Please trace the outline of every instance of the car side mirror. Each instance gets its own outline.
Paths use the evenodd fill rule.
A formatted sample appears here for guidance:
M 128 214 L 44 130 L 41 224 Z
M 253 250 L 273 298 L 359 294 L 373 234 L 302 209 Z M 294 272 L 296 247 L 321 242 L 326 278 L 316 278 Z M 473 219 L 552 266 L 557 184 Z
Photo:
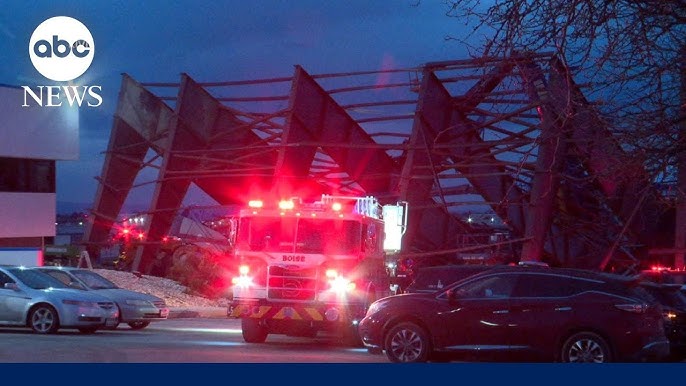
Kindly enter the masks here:
M 17 284 L 15 283 L 5 283 L 4 286 L 5 289 L 9 289 L 15 291 L 19 291 L 19 288 Z
M 451 289 L 446 292 L 446 293 L 449 304 L 452 305 L 456 304 L 459 296 L 458 295 L 458 291 L 454 289 Z

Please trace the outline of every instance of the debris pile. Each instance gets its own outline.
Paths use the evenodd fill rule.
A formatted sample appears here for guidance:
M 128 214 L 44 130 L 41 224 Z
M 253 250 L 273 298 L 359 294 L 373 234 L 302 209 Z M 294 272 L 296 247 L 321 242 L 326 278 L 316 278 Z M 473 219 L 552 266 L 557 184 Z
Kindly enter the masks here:
M 217 299 L 215 300 L 191 294 L 188 288 L 170 279 L 124 271 L 120 271 L 103 269 L 94 269 L 95 272 L 101 275 L 114 283 L 119 287 L 156 296 L 165 300 L 168 307 L 226 307 L 228 302 L 226 298 Z

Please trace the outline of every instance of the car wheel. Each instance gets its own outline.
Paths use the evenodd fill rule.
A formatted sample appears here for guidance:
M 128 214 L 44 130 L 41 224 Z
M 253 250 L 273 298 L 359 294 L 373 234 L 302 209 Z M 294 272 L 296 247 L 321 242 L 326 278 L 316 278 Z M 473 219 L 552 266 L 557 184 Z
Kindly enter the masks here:
M 148 326 L 149 326 L 150 322 L 144 321 L 137 321 L 135 322 L 129 322 L 128 324 L 131 329 L 135 330 L 139 330 L 143 329 Z
M 95 327 L 87 327 L 82 328 L 79 328 L 78 331 L 82 334 L 94 334 L 97 330 L 97 328 Z
M 426 362 L 431 351 L 429 335 L 423 328 L 414 323 L 408 322 L 397 324 L 385 335 L 384 348 L 388 359 L 392 362 Z
M 562 346 L 561 359 L 564 362 L 587 363 L 602 363 L 611 361 L 611 352 L 609 346 L 605 340 L 597 334 L 590 332 L 581 332 L 573 335 L 568 338 Z
M 268 335 L 268 329 L 264 326 L 260 324 L 260 320 L 251 318 L 242 318 L 241 320 L 242 334 L 244 341 L 248 343 L 264 343 Z
M 57 312 L 52 306 L 45 304 L 40 304 L 32 309 L 29 316 L 29 324 L 34 332 L 42 334 L 48 334 L 55 333 L 59 328 L 59 318 Z
M 120 308 L 116 308 L 118 309 L 118 316 L 116 324 L 113 324 L 115 325 L 105 327 L 106 329 L 111 330 L 116 330 L 121 323 L 123 322 L 122 313 Z

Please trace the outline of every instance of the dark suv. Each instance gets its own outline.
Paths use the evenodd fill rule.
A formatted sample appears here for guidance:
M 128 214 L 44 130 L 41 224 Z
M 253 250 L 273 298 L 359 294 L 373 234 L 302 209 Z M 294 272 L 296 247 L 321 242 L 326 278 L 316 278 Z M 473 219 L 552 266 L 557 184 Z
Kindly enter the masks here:
M 645 270 L 640 273 L 642 279 L 646 281 L 662 284 L 676 285 L 681 286 L 682 292 L 686 292 L 686 270 L 678 270 L 658 268 L 653 268 L 655 269 Z
M 385 350 L 387 357 L 394 362 L 422 362 L 436 358 L 445 359 L 446 355 L 476 359 L 491 359 L 500 357 L 491 354 L 506 354 L 508 359 L 516 358 L 570 362 L 593 362 L 658 360 L 669 356 L 669 343 L 663 331 L 662 307 L 631 278 L 608 274 L 578 270 L 540 267 L 500 266 L 475 275 L 447 287 L 442 292 L 405 294 L 384 298 L 373 303 L 359 326 L 359 333 L 370 352 Z
M 677 284 L 661 284 L 650 282 L 646 282 L 642 284 L 643 288 L 661 304 L 663 309 L 663 318 L 665 333 L 670 342 L 671 354 L 670 356 L 672 360 L 680 361 L 686 358 L 686 296 L 680 289 L 681 285 Z

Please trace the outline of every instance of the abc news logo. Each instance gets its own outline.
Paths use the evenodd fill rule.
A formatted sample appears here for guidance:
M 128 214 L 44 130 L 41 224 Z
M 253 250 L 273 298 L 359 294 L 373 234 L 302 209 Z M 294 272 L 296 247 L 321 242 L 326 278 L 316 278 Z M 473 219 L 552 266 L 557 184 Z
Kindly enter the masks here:
M 53 35 L 52 44 L 45 40 L 38 40 L 33 47 L 33 53 L 40 58 L 51 58 L 53 54 L 60 58 L 65 58 L 71 53 L 79 58 L 85 58 L 90 52 L 90 44 L 84 40 L 78 40 L 71 45 L 65 40 L 61 40 L 57 35 Z
M 29 56 L 36 70 L 48 79 L 59 82 L 70 81 L 79 77 L 90 67 L 94 56 L 95 44 L 92 36 L 87 27 L 77 20 L 66 16 L 59 16 L 45 20 L 34 30 L 29 43 Z M 102 105 L 101 86 L 48 85 L 35 87 L 23 86 L 24 94 L 24 100 L 23 107 L 28 107 L 33 105 L 51 107 L 57 107 L 65 104 L 81 106 L 96 107 Z

